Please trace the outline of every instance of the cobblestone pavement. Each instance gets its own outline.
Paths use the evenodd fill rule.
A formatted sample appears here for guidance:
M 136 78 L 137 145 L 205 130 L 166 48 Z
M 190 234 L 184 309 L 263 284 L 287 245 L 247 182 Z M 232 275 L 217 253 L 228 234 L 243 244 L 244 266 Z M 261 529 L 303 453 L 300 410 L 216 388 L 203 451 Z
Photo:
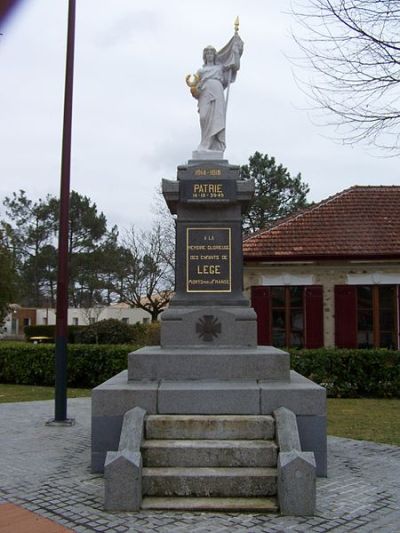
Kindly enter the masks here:
M 0 503 L 11 502 L 49 518 L 77 532 L 147 532 L 154 531 L 162 533 L 249 532 L 343 532 L 347 531 L 393 533 L 400 533 L 400 447 L 329 437 L 329 478 L 317 480 L 317 513 L 315 517 L 292 518 L 273 515 L 234 513 L 183 513 L 165 512 L 107 513 L 102 510 L 104 484 L 102 476 L 91 474 L 89 468 L 90 444 L 90 400 L 86 398 L 70 399 L 68 416 L 75 417 L 76 425 L 72 427 L 47 427 L 44 422 L 53 415 L 53 401 L 6 404 L 0 404 Z

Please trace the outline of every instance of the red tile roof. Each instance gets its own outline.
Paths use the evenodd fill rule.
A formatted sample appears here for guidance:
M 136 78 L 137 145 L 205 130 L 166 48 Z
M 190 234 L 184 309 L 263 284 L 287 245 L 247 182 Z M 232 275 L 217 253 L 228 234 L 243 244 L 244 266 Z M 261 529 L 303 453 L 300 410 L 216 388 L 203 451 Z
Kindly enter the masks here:
M 286 259 L 284 260 L 343 258 L 400 258 L 400 186 L 354 186 L 279 222 L 271 228 L 250 236 L 244 240 L 243 247 L 244 260 L 255 260 Z

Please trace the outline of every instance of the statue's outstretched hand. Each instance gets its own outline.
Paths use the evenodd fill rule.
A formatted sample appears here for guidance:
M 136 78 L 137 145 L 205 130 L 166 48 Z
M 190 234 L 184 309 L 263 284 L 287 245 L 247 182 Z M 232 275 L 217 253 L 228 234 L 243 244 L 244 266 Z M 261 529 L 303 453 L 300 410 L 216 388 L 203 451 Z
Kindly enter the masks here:
M 191 87 L 190 90 L 191 93 L 194 98 L 197 99 L 199 98 L 199 93 L 200 95 L 199 88 L 197 87 Z

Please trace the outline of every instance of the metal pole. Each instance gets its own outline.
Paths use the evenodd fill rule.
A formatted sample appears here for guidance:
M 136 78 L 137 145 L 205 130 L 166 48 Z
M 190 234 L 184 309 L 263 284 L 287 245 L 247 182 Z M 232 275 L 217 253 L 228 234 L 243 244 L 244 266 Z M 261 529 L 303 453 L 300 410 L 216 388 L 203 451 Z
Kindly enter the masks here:
M 73 86 L 74 47 L 75 25 L 75 0 L 69 0 L 66 68 L 62 152 L 60 199 L 59 230 L 58 263 L 57 297 L 56 310 L 56 341 L 55 364 L 55 417 L 54 422 L 73 423 L 67 419 L 67 344 L 68 320 L 68 252 L 69 216 L 70 174 L 72 114 Z

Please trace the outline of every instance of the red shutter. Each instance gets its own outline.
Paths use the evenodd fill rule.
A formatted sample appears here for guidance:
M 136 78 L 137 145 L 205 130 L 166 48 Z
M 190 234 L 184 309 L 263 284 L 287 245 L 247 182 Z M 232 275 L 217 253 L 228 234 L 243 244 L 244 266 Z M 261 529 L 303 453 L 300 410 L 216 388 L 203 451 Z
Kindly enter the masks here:
M 313 286 L 311 287 L 306 287 L 304 295 L 305 307 L 305 329 L 304 333 L 305 337 L 305 348 L 319 348 L 324 345 L 323 328 L 323 290 L 322 286 Z
M 397 340 L 396 338 L 397 344 L 397 350 L 399 350 L 400 348 L 400 287 L 398 284 L 396 287 L 397 295 L 398 299 L 397 300 L 396 314 L 397 318 Z
M 271 311 L 270 288 L 263 286 L 253 286 L 251 289 L 251 303 L 257 315 L 257 337 L 259 345 L 270 345 L 272 340 L 271 329 L 271 319 L 270 321 Z
M 345 285 L 335 286 L 335 345 L 339 348 L 357 348 L 357 290 L 355 286 Z

